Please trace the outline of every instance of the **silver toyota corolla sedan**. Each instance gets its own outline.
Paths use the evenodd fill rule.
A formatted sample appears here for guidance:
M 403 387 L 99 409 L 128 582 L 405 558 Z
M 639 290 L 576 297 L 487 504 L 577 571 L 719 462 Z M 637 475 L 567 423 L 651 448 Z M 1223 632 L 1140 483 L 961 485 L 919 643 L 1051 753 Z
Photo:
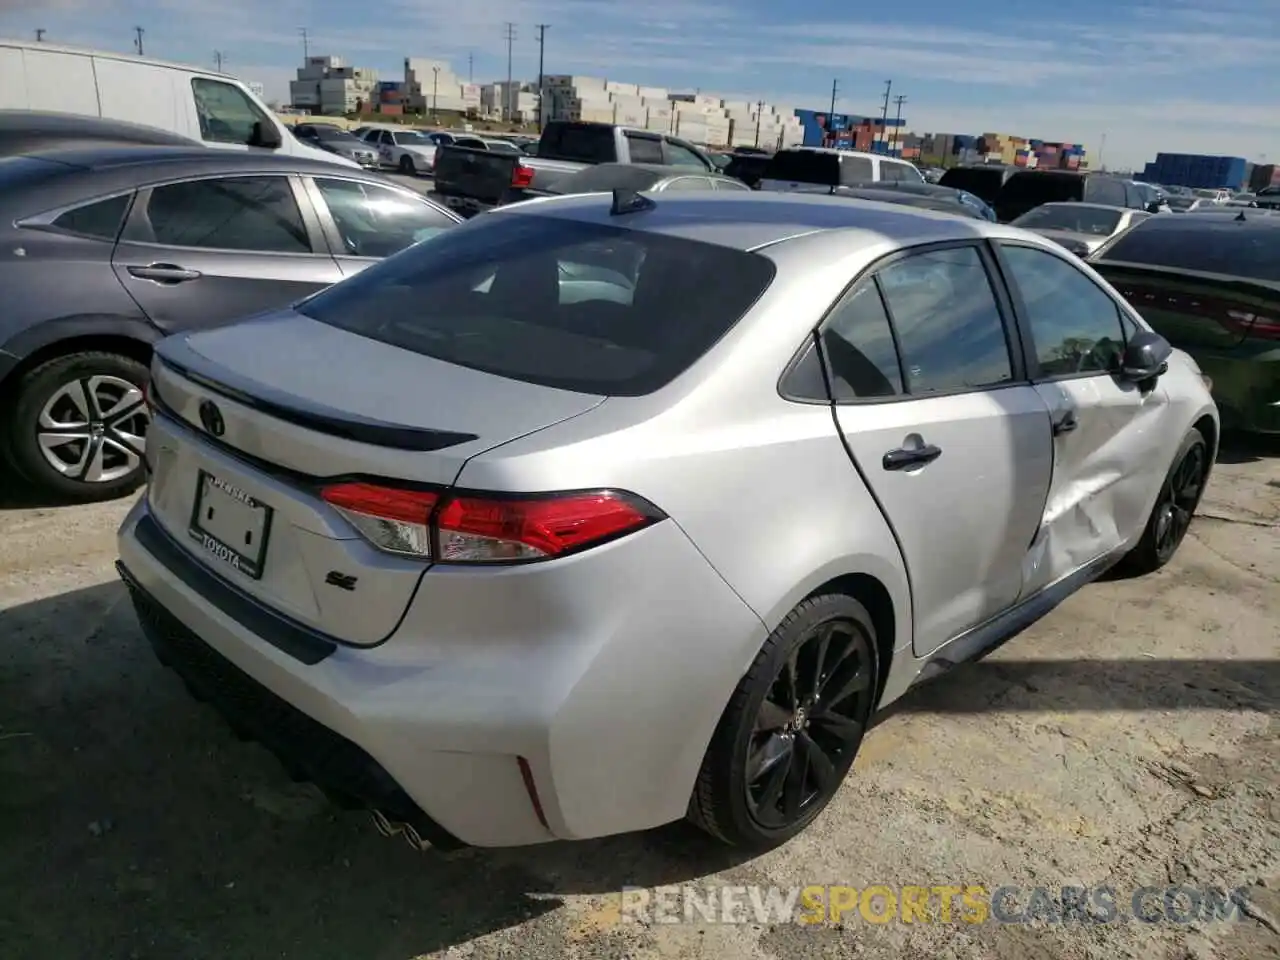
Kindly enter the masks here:
M 688 816 L 724 842 L 764 849 L 793 837 L 821 812 L 850 768 L 871 715 L 915 685 L 998 644 L 1118 561 L 1141 573 L 1166 564 L 1184 536 L 1215 458 L 1219 417 L 1195 363 L 1163 342 L 1093 269 L 1049 240 L 1016 228 L 909 208 L 804 195 L 706 192 L 652 197 L 622 192 L 530 201 L 478 217 L 282 311 L 162 341 L 151 372 L 150 486 L 119 531 L 120 570 L 157 654 L 243 733 L 263 740 L 289 767 L 415 844 L 505 846 L 640 830 Z

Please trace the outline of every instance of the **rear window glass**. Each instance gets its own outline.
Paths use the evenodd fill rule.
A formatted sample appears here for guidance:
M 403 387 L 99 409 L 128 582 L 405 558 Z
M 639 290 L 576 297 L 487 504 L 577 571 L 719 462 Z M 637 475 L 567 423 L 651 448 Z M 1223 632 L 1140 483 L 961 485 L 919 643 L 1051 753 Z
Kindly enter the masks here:
M 940 185 L 970 192 L 990 202 L 994 199 L 1004 182 L 1004 172 L 1000 169 L 964 168 L 953 168 L 946 171 L 939 181 Z
M 774 279 L 773 262 L 757 254 L 613 225 L 589 224 L 542 215 L 481 216 L 374 266 L 298 305 L 301 313 L 321 322 L 437 359 L 528 383 L 592 394 L 638 397 L 660 388 L 688 368 L 736 324 Z
M 1098 255 L 1099 260 L 1131 263 L 1220 274 L 1256 280 L 1280 281 L 1280 223 L 1239 223 L 1229 216 L 1205 217 L 1166 226 L 1155 216 L 1126 232 Z
M 629 189 L 639 191 L 650 190 L 662 174 L 634 166 L 610 164 L 590 167 L 557 181 L 549 191 L 565 194 L 611 191 L 615 189 Z
M 836 186 L 841 183 L 839 158 L 833 153 L 824 153 L 813 151 L 780 151 L 770 159 L 764 174 L 765 179 L 799 183 L 819 184 L 827 186 Z
M 1035 203 L 1062 202 L 1082 199 L 1084 186 L 1081 177 L 1069 174 L 1019 172 L 1013 175 L 1008 179 L 1000 193 L 1000 199 L 1003 203 L 1031 201 Z
M 590 163 L 612 162 L 616 160 L 615 133 L 613 127 L 598 125 L 584 125 L 561 123 L 548 126 L 539 142 L 538 157 Z

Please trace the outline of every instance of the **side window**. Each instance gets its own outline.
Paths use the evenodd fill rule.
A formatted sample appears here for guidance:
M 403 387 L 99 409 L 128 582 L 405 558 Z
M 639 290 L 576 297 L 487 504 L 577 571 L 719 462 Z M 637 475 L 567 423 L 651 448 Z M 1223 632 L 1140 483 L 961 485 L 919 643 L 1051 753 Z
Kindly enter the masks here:
M 989 386 L 1011 381 L 1013 374 L 1004 325 L 985 265 L 976 247 L 958 247 L 913 254 L 880 270 L 878 276 L 898 338 L 908 393 L 919 394 Z
M 455 145 L 460 147 L 483 150 L 487 148 L 483 141 L 473 138 L 463 137 L 455 140 Z
M 126 195 L 99 201 L 81 206 L 63 213 L 51 223 L 52 228 L 95 238 L 114 241 L 118 235 L 122 220 L 130 202 L 131 195 Z
M 1104 373 L 1115 369 L 1123 352 L 1124 336 L 1117 304 L 1087 276 L 1070 263 L 1047 252 L 1029 247 L 1003 246 L 1003 254 L 1011 274 L 1010 279 L 1021 295 L 1042 373 L 1048 377 L 1086 373 Z
M 347 254 L 354 256 L 382 258 L 393 254 L 454 225 L 454 221 L 434 207 L 393 190 L 379 186 L 352 181 L 317 177 L 315 181 L 333 217 Z
M 879 165 L 880 169 L 880 180 L 890 182 L 900 182 L 906 179 L 903 175 L 903 169 L 901 165 L 889 161 L 881 160 Z
M 143 216 L 131 219 L 126 239 L 176 246 L 230 250 L 289 253 L 312 253 L 307 232 L 288 179 L 280 176 L 214 178 L 166 185 L 152 189 Z
M 395 139 L 391 132 L 383 130 L 378 133 L 378 142 L 383 145 L 391 146 L 395 145 Z
M 1124 184 L 1117 180 L 1107 177 L 1090 177 L 1086 180 L 1083 199 L 1088 202 L 1124 207 L 1130 205 L 1127 201 Z
M 626 134 L 630 163 L 664 164 L 661 140 L 655 137 L 651 138 L 630 134 Z
M 823 326 L 820 337 L 829 372 L 833 401 L 842 402 L 858 399 L 890 397 L 903 393 L 900 368 L 890 323 L 876 283 L 867 280 L 847 293 L 831 312 Z
M 674 166 L 683 166 L 694 167 L 701 170 L 706 170 L 707 166 L 699 155 L 692 150 L 678 143 L 667 140 L 665 146 L 667 157 L 667 163 Z
M 840 183 L 845 184 L 857 183 L 875 180 L 875 172 L 871 159 L 865 157 L 843 156 L 840 160 Z
M 260 122 L 268 126 L 272 122 L 243 91 L 231 84 L 204 78 L 193 78 L 192 86 L 201 134 L 204 140 L 212 142 L 248 144 L 253 136 L 254 124 Z

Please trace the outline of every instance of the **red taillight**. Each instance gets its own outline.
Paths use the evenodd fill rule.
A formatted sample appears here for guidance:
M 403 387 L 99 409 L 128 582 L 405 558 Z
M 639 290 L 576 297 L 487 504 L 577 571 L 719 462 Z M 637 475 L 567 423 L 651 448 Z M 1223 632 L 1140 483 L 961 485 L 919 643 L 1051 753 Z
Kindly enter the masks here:
M 663 518 L 664 514 L 640 498 L 614 491 L 554 494 L 529 498 L 474 495 L 456 496 L 356 482 L 336 484 L 323 489 L 322 498 L 340 511 L 367 540 L 382 550 L 449 563 L 506 563 L 548 559 L 585 549 L 637 530 Z
M 522 164 L 518 163 L 513 170 L 510 187 L 520 189 L 527 188 L 532 185 L 534 177 L 534 170 Z
M 1280 320 L 1266 319 L 1259 317 L 1254 319 L 1253 323 L 1248 329 L 1248 336 L 1252 338 L 1274 340 L 1280 340 Z

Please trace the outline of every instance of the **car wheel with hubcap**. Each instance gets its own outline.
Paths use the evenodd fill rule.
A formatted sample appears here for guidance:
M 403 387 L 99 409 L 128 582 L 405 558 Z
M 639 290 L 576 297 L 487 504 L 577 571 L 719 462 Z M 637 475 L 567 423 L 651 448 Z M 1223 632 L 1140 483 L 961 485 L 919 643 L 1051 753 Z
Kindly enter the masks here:
M 1131 552 L 1122 559 L 1120 567 L 1129 574 L 1139 575 L 1156 571 L 1170 561 L 1185 537 L 1201 498 L 1211 469 L 1209 448 L 1201 432 L 1193 427 L 1184 439 L 1161 488 L 1141 539 Z
M 874 708 L 877 691 L 878 663 L 875 627 L 865 607 L 855 599 L 838 593 L 809 598 L 796 607 L 771 635 L 731 698 L 707 750 L 690 805 L 690 820 L 718 838 L 733 845 L 763 850 L 779 846 L 806 828 L 834 796 L 853 761 Z
M 144 479 L 145 438 L 150 419 L 143 392 L 149 375 L 145 365 L 118 354 L 86 352 L 53 359 L 20 376 L 11 414 L 6 425 L 17 471 L 38 488 L 75 502 L 89 502 L 114 498 L 134 490 Z

